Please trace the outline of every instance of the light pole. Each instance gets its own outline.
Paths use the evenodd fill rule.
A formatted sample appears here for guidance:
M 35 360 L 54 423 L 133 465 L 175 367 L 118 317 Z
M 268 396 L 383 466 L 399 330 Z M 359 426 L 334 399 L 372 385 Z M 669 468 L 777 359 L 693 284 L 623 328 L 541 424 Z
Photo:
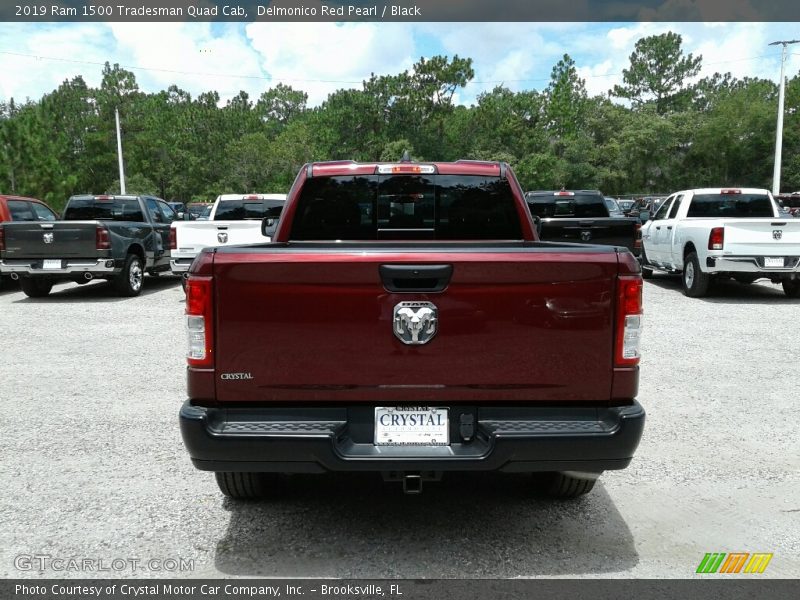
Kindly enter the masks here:
M 785 85 L 784 71 L 786 58 L 786 49 L 789 44 L 793 44 L 800 43 L 800 40 L 787 40 L 772 42 L 769 46 L 782 45 L 781 66 L 779 90 L 779 102 L 777 122 L 775 151 L 772 194 L 776 195 L 780 193 L 780 184 L 782 153 L 782 142 L 784 107 Z
M 120 193 L 125 196 L 126 190 L 124 170 L 123 162 L 122 149 L 119 116 L 118 109 L 115 108 L 116 131 L 117 141 L 118 162 L 119 166 L 120 188 Z

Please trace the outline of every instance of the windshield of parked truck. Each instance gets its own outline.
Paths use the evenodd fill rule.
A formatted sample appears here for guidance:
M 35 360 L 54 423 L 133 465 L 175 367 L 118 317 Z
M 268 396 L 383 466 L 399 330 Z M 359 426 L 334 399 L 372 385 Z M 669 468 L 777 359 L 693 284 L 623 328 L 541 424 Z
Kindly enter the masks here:
M 758 218 L 763 217 L 770 218 L 775 217 L 773 206 L 768 195 L 764 194 L 724 193 L 716 194 L 698 194 L 693 196 L 686 217 L 713 218 Z
M 266 217 L 275 218 L 279 217 L 285 203 L 283 200 L 220 200 L 213 220 L 231 220 L 262 219 Z
M 306 180 L 299 198 L 290 236 L 290 240 L 363 240 L 422 239 L 445 240 L 522 240 L 521 226 L 510 184 L 505 178 L 485 176 L 427 174 L 423 175 L 378 175 L 322 177 Z
M 69 201 L 64 213 L 64 220 L 107 220 L 144 222 L 144 218 L 138 198 L 122 198 L 118 197 L 100 198 L 74 198 Z

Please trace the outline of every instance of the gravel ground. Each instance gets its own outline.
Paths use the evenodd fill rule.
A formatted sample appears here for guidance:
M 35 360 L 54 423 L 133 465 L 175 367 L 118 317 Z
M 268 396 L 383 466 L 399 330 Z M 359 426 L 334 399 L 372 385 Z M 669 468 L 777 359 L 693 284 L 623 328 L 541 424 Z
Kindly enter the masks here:
M 590 495 L 573 502 L 550 502 L 531 495 L 527 478 L 507 476 L 454 477 L 427 486 L 422 496 L 409 496 L 371 476 L 297 477 L 288 494 L 268 503 L 242 505 L 223 499 L 210 475 L 193 469 L 180 440 L 176 416 L 184 395 L 183 294 L 175 279 L 148 279 L 142 297 L 120 300 L 105 283 L 59 285 L 48 299 L 30 300 L 15 287 L 0 290 L 0 334 L 4 357 L 0 365 L 0 479 L 0 571 L 3 577 L 94 576 L 91 572 L 19 570 L 18 555 L 43 555 L 61 559 L 89 558 L 109 566 L 114 559 L 193 559 L 195 569 L 178 572 L 124 569 L 101 576 L 422 577 L 650 577 L 691 578 L 705 552 L 774 552 L 774 557 L 763 577 L 800 577 L 800 497 L 797 372 L 800 349 L 800 301 L 787 299 L 776 285 L 725 283 L 709 299 L 684 298 L 676 279 L 658 276 L 645 284 L 646 323 L 639 399 L 649 412 L 644 439 L 630 468 L 605 474 Z

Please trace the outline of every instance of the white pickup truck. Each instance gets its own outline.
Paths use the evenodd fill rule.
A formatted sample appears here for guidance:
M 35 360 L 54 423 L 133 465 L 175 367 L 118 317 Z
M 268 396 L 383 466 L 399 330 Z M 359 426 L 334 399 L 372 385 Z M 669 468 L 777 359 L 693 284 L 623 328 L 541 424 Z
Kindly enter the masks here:
M 224 194 L 217 197 L 214 203 L 208 220 L 173 221 L 170 234 L 171 257 L 170 266 L 173 274 L 182 276 L 186 274 L 194 258 L 203 248 L 222 246 L 269 242 L 271 237 L 265 237 L 262 231 L 262 222 L 264 218 L 272 220 L 267 222 L 267 233 L 274 231 L 286 199 L 286 194 Z
M 781 284 L 788 297 L 800 297 L 800 220 L 782 215 L 768 190 L 751 188 L 707 188 L 681 191 L 670 195 L 651 219 L 642 228 L 643 252 L 643 277 L 650 278 L 654 270 L 682 274 L 684 294 L 691 297 L 704 297 L 714 278 L 732 278 L 743 283 L 750 283 L 762 277 Z

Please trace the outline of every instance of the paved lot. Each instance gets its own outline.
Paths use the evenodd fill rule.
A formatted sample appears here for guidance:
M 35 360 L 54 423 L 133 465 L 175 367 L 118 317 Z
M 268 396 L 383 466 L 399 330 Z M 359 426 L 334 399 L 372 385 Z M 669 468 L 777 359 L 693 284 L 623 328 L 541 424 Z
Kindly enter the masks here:
M 605 474 L 591 496 L 561 504 L 532 496 L 527 478 L 492 476 L 450 478 L 414 498 L 371 477 L 296 478 L 292 492 L 270 503 L 240 505 L 222 499 L 211 475 L 193 470 L 184 451 L 177 426 L 177 412 L 184 395 L 183 294 L 175 279 L 148 280 L 141 298 L 118 299 L 105 283 L 59 285 L 48 300 L 28 300 L 15 288 L 0 290 L 0 413 L 0 573 L 3 577 L 42 576 L 41 572 L 15 569 L 16 555 L 101 559 L 108 568 L 113 559 L 194 559 L 195 569 L 184 576 L 467 577 L 691 577 L 705 552 L 773 552 L 775 556 L 763 577 L 800 577 L 800 396 L 798 389 L 800 346 L 800 301 L 786 299 L 777 286 L 726 284 L 707 300 L 692 300 L 682 296 L 677 279 L 659 277 L 645 284 L 646 323 L 640 399 L 649 412 L 645 436 L 630 469 Z M 126 567 L 118 575 L 160 575 L 164 572 L 132 571 Z M 86 573 L 47 570 L 44 575 L 93 576 Z

